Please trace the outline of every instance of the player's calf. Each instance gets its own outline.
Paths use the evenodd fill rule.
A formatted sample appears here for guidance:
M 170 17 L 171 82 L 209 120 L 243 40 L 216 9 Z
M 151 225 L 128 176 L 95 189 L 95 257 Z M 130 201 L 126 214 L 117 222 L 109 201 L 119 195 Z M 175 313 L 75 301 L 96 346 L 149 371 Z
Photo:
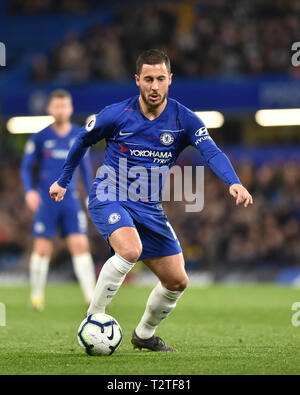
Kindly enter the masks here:
M 82 290 L 85 300 L 88 306 L 90 304 L 96 283 L 95 269 L 92 256 L 89 250 L 89 244 L 87 236 L 84 234 L 78 234 L 74 233 L 69 235 L 66 239 L 69 251 L 72 257 L 73 266 L 75 274 L 78 280 Z
M 135 264 L 126 260 L 122 257 L 116 254 L 108 259 L 103 266 L 99 275 L 96 286 L 91 303 L 88 310 L 88 315 L 98 313 L 105 313 L 106 308 L 112 299 L 118 291 L 124 280 L 126 276 L 130 271 Z
M 40 311 L 44 309 L 44 292 L 47 280 L 48 270 L 49 268 L 50 256 L 42 256 L 34 252 L 33 252 L 30 258 L 29 269 L 30 284 L 31 290 L 30 302 L 32 307 L 36 310 Z
M 150 338 L 154 336 L 155 331 L 159 324 L 166 319 L 176 306 L 177 302 L 182 295 L 184 291 L 173 291 L 166 288 L 159 282 L 156 286 L 152 291 L 149 297 L 147 302 L 145 311 L 138 325 L 135 330 L 136 335 L 140 338 L 145 340 Z

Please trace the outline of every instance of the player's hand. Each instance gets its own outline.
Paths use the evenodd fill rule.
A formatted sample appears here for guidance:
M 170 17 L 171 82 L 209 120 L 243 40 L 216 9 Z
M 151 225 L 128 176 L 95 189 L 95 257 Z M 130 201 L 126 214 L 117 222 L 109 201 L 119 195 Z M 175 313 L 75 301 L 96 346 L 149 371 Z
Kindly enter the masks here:
M 236 205 L 238 206 L 239 204 L 244 203 L 244 207 L 246 207 L 250 204 L 253 204 L 253 199 L 251 195 L 247 190 L 246 188 L 239 184 L 232 184 L 229 189 L 230 195 L 234 197 L 236 201 Z
M 51 197 L 51 199 L 57 202 L 58 202 L 62 201 L 67 190 L 67 189 L 60 186 L 59 186 L 57 182 L 55 181 L 51 186 L 49 190 L 49 193 Z
M 28 207 L 32 212 L 36 212 L 38 209 L 42 201 L 42 200 L 39 194 L 36 190 L 30 190 L 26 193 L 25 198 L 26 204 Z

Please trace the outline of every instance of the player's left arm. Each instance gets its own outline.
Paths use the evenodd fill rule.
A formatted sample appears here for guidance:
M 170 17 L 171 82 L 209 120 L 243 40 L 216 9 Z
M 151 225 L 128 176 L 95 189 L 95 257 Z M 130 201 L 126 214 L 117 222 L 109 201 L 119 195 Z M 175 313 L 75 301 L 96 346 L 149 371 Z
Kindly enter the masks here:
M 246 208 L 249 204 L 253 204 L 253 199 L 251 195 L 242 184 L 226 154 L 219 149 L 209 134 L 204 124 L 193 112 L 188 114 L 187 120 L 188 142 L 200 151 L 205 161 L 210 167 L 222 180 L 226 182 L 229 187 L 229 194 L 234 197 L 237 205 L 242 204 L 243 203 Z
M 25 146 L 23 159 L 21 165 L 21 178 L 23 185 L 25 193 L 25 198 L 26 204 L 32 212 L 36 212 L 38 209 L 42 201 L 41 197 L 34 184 L 33 177 L 33 168 L 36 162 L 40 159 L 42 152 L 40 134 L 35 134 L 30 137 Z

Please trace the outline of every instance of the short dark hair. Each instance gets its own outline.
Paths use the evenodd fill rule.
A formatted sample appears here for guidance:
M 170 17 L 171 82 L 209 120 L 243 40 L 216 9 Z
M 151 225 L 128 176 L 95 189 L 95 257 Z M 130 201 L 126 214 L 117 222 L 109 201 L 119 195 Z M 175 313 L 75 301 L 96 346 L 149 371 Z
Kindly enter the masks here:
M 47 104 L 49 104 L 50 103 L 52 99 L 57 98 L 69 98 L 72 104 L 72 97 L 70 93 L 67 90 L 63 89 L 56 89 L 50 93 L 48 97 Z
M 136 63 L 136 74 L 139 75 L 142 69 L 143 64 L 146 64 L 153 65 L 165 63 L 168 73 L 172 72 L 171 71 L 171 66 L 169 57 L 162 51 L 158 49 L 152 49 L 145 51 L 138 56 Z

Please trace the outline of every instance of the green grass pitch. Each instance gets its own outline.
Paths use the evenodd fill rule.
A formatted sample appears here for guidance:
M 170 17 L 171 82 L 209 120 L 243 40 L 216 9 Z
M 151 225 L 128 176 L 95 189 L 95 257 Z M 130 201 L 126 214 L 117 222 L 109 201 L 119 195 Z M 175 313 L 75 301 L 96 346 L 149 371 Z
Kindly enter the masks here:
M 173 312 L 157 331 L 164 340 L 178 349 L 178 353 L 155 353 L 144 350 L 133 350 L 130 341 L 131 334 L 143 312 L 151 287 L 132 285 L 123 286 L 113 301 L 108 312 L 118 320 L 123 330 L 123 341 L 116 353 L 108 357 L 91 357 L 85 354 L 77 343 L 77 328 L 84 317 L 85 307 L 78 284 L 51 284 L 47 286 L 46 300 L 47 304 L 44 312 L 40 313 L 31 310 L 28 306 L 29 288 L 25 286 L 0 286 L 0 301 L 6 305 L 6 326 L 0 326 L 0 374 L 87 374 L 110 375 L 190 375 L 213 374 L 300 374 L 300 327 L 293 326 L 291 320 L 294 313 L 291 308 L 294 302 L 300 301 L 300 291 L 292 288 L 270 285 L 257 285 L 233 286 L 215 285 L 207 288 L 189 287 Z

